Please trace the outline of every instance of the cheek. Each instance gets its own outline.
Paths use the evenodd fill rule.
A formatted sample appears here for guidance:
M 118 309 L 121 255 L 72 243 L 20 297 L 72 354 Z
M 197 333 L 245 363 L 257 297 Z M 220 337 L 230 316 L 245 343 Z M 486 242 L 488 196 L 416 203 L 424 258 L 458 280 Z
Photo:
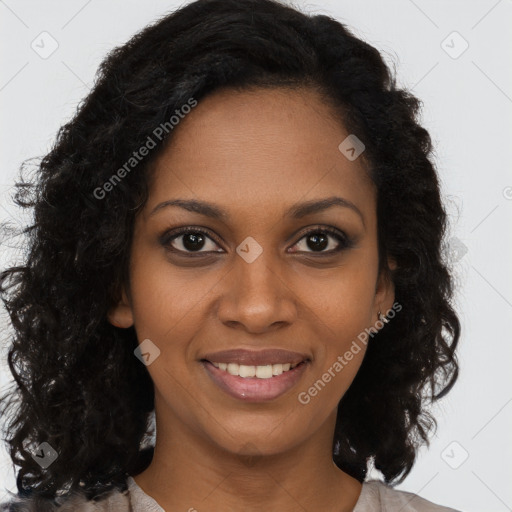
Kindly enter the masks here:
M 302 283 L 302 297 L 307 298 L 305 311 L 312 311 L 311 320 L 314 324 L 316 341 L 314 351 L 316 363 L 312 368 L 313 372 L 305 388 L 301 389 L 302 394 L 298 398 L 301 404 L 309 403 L 310 412 L 315 411 L 311 418 L 322 416 L 323 412 L 334 408 L 350 386 L 362 363 L 367 348 L 365 330 L 371 326 L 375 293 L 377 254 L 370 251 L 364 255 L 360 253 L 345 260 L 343 265 L 319 278 L 318 273 Z
M 315 313 L 318 323 L 323 326 L 340 341 L 357 335 L 360 331 L 369 326 L 371 321 L 375 295 L 376 269 L 376 258 L 368 257 L 358 254 L 344 261 L 343 265 L 324 273 L 308 271 L 303 274 L 299 286 L 301 300 L 308 309 Z
M 304 412 L 310 429 L 315 430 L 326 418 L 326 414 L 334 410 L 352 383 L 362 363 L 367 347 L 364 330 L 371 326 L 372 309 L 374 293 L 373 283 L 365 273 L 352 272 L 345 280 L 341 278 L 324 287 L 324 293 L 314 293 L 310 295 L 311 307 L 315 313 L 314 317 L 316 341 L 314 349 L 314 361 L 310 377 L 299 391 L 297 396 L 298 408 L 305 407 Z
M 194 316 L 200 313 L 206 292 L 212 288 L 219 279 L 218 274 L 213 272 L 201 272 L 201 269 L 180 268 L 172 264 L 158 251 L 139 252 L 133 254 L 131 280 L 132 301 L 134 320 L 139 339 L 143 336 L 162 340 L 169 339 L 169 333 L 173 339 L 181 339 L 176 336 L 176 332 L 186 330 L 187 326 L 194 325 Z

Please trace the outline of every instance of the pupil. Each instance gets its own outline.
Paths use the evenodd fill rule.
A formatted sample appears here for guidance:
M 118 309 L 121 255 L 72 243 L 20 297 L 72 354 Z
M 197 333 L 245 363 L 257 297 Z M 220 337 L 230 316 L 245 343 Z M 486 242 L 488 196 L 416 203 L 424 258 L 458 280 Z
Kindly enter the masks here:
M 322 234 L 312 234 L 308 237 L 308 243 L 309 248 L 314 249 L 323 250 L 328 244 L 328 238 L 326 235 Z M 312 241 L 314 242 L 311 245 L 309 242 Z
M 183 239 L 183 244 L 186 249 L 194 251 L 202 248 L 202 244 L 204 244 L 204 239 L 202 235 L 200 234 L 190 233 L 186 235 L 185 235 Z

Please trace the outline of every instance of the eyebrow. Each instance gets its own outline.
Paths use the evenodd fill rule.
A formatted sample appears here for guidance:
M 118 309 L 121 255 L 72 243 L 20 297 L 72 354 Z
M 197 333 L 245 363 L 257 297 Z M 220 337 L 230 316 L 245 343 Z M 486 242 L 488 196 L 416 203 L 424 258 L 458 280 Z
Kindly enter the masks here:
M 327 198 L 299 203 L 294 204 L 285 212 L 285 216 L 297 219 L 326 210 L 332 207 L 337 206 L 351 209 L 359 215 L 364 225 L 364 217 L 359 209 L 355 204 L 348 200 L 338 196 L 333 196 Z M 172 199 L 160 203 L 150 212 L 149 216 L 153 215 L 164 208 L 171 206 L 176 206 L 192 212 L 207 216 L 216 219 L 227 220 L 230 216 L 218 206 L 212 203 L 191 199 Z

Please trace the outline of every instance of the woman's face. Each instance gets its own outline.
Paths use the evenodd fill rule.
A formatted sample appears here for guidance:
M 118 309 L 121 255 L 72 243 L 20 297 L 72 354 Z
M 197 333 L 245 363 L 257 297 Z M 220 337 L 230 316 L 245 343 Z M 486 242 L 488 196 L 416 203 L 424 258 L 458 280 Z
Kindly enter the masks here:
M 205 98 L 175 127 L 171 143 L 157 160 L 147 204 L 136 219 L 131 256 L 130 292 L 109 315 L 111 322 L 122 327 L 135 326 L 138 339 L 149 356 L 147 368 L 154 383 L 158 430 L 186 429 L 230 452 L 241 453 L 251 445 L 261 454 L 279 453 L 325 430 L 332 432 L 335 409 L 360 368 L 366 346 L 357 336 L 376 323 L 378 311 L 386 312 L 393 304 L 393 287 L 378 275 L 376 192 L 359 159 L 348 159 L 338 146 L 349 135 L 316 93 L 306 90 L 267 89 L 249 92 L 219 91 Z M 301 211 L 302 206 L 337 197 L 342 199 L 332 206 Z M 197 204 L 182 207 L 165 203 L 178 200 Z M 187 226 L 185 234 L 175 231 Z M 350 350 L 352 358 L 343 357 Z

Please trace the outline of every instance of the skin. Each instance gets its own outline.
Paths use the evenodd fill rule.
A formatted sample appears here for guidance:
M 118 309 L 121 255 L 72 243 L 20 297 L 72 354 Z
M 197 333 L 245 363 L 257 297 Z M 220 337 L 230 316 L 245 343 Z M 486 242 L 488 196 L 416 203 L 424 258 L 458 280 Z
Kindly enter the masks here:
M 122 299 L 109 313 L 109 321 L 120 328 L 135 325 L 139 343 L 148 338 L 160 349 L 160 354 L 147 368 L 154 383 L 157 436 L 154 458 L 148 468 L 134 478 L 138 485 L 166 510 L 229 511 L 353 510 L 361 491 L 361 483 L 336 467 L 331 457 L 337 404 L 351 384 L 363 360 L 366 345 L 306 406 L 298 401 L 299 392 L 308 390 L 349 348 L 359 333 L 376 324 L 378 311 L 386 312 L 394 304 L 394 285 L 378 271 L 376 191 L 359 158 L 350 162 L 337 147 L 350 134 L 316 91 L 276 89 L 242 91 L 222 90 L 206 97 L 176 126 L 170 145 L 157 157 L 147 203 L 136 220 L 131 254 L 129 287 L 123 290 Z M 310 362 L 296 387 L 270 402 L 248 403 L 227 395 L 212 382 L 199 361 L 204 353 L 231 348 L 282 348 L 309 354 Z M 210 232 L 200 251 L 222 251 L 197 258 L 188 257 L 183 235 L 169 242 L 182 256 L 163 246 L 159 239 L 165 231 L 185 226 L 202 227 Z M 360 210 L 362 217 L 350 208 L 336 206 L 296 220 L 283 215 L 292 204 L 335 195 L 349 200 Z M 308 240 L 304 228 L 320 228 L 334 226 L 354 240 L 354 245 L 328 257 L 319 256 L 340 245 L 330 234 L 328 247 L 317 249 Z M 149 215 L 159 203 L 176 198 L 203 200 L 217 204 L 228 216 L 226 220 L 215 219 L 171 205 Z M 258 259 L 248 264 L 235 250 L 247 236 L 253 237 L 264 250 Z

